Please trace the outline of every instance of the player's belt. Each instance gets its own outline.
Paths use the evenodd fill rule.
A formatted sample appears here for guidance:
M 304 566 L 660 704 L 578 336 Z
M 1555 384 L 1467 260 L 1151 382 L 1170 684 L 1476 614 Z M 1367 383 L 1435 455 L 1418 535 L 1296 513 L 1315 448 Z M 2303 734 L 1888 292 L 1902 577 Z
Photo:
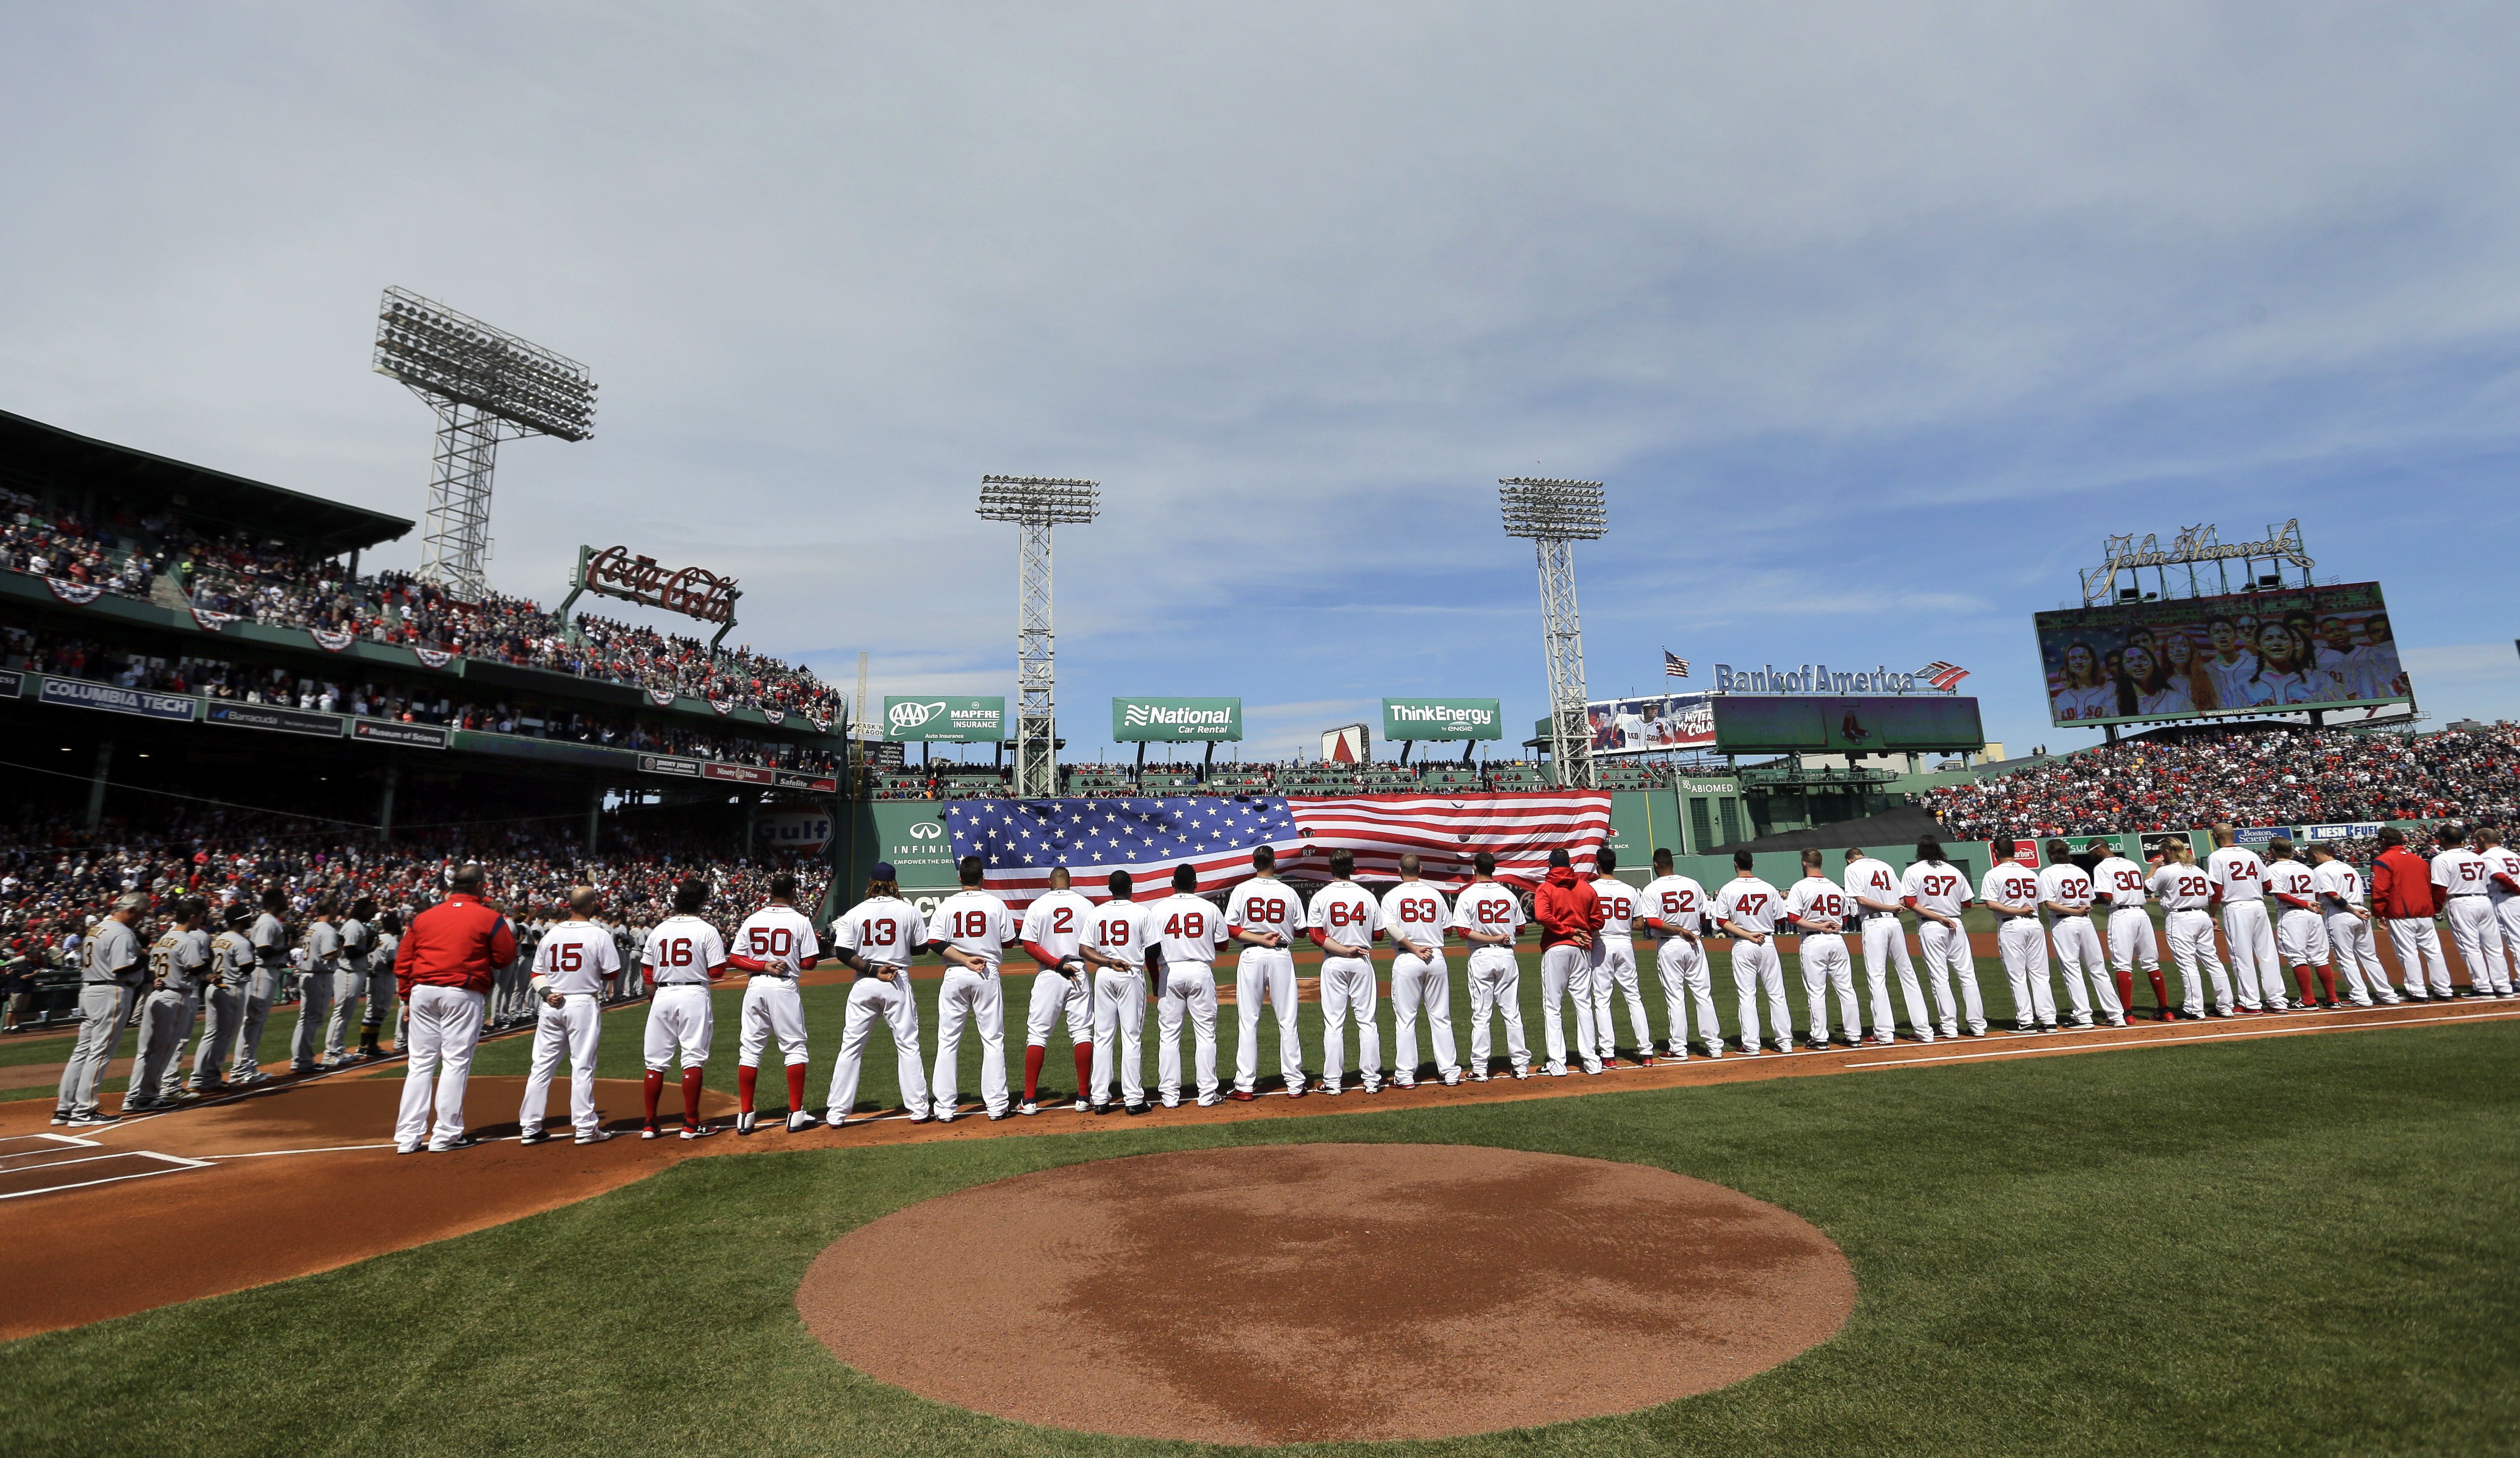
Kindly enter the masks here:
M 2468 893 L 2451 893 L 2448 899 L 2453 900 L 2462 899 L 2473 899 L 2485 897 L 2488 893 L 2480 892 L 2470 892 Z
M 1998 911 L 1996 915 L 1999 923 L 2018 921 L 2037 921 L 2037 913 L 2007 913 Z

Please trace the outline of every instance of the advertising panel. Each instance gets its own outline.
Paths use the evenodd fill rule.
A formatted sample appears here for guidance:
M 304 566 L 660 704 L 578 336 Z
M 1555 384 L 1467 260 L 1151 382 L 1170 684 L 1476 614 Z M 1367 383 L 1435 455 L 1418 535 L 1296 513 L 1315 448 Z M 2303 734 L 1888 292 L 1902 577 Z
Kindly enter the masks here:
M 351 738 L 365 741 L 443 750 L 449 744 L 449 732 L 444 727 L 421 724 L 407 724 L 395 721 L 361 718 L 352 720 Z
M 2053 725 L 2068 726 L 2173 720 L 2215 714 L 2298 711 L 2302 708 L 2412 702 L 2378 583 L 2362 583 L 2066 609 L 2034 615 Z
M 1977 698 L 1944 695 L 1836 697 L 1731 694 L 1714 697 L 1715 747 L 1725 753 L 1819 753 L 1860 756 L 1886 753 L 1977 750 L 1985 744 Z
M 229 700 L 208 701 L 202 717 L 209 723 L 318 737 L 341 738 L 343 720 L 338 716 L 265 704 L 245 703 Z
M 1593 736 L 1593 753 L 1598 756 L 1661 752 L 1713 746 L 1716 737 L 1713 720 L 1709 712 L 1710 694 L 1689 693 L 1590 702 L 1587 706 Z
M 1370 726 L 1357 724 L 1327 731 L 1322 735 L 1321 758 L 1324 763 L 1361 764 L 1370 760 Z
M 1502 739 L 1504 732 L 1500 700 L 1492 698 L 1383 698 L 1382 737 L 1387 743 L 1411 740 L 1458 740 Z
M 0 697 L 14 698 L 22 695 L 24 677 L 20 671 L 0 670 Z
M 1002 696 L 885 696 L 884 701 L 884 739 L 897 742 L 997 742 L 1006 739 L 1006 698 Z
M 85 681 L 45 676 L 40 680 L 39 702 L 106 711 L 172 721 L 189 722 L 195 719 L 197 701 L 193 696 L 157 693 Z
M 830 845 L 833 826 L 832 817 L 823 811 L 781 811 L 761 814 L 755 820 L 755 837 L 762 849 L 816 853 Z
M 1111 704 L 1114 742 L 1237 741 L 1242 740 L 1241 700 L 1238 697 L 1114 697 Z

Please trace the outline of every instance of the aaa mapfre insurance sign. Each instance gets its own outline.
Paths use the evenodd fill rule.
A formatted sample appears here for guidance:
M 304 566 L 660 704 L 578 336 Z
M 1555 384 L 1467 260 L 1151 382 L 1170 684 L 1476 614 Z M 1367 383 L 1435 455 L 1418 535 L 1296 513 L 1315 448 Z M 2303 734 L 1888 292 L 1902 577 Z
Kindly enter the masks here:
M 899 742 L 995 742 L 1005 740 L 1006 698 L 1002 696 L 886 696 L 884 700 L 884 739 Z

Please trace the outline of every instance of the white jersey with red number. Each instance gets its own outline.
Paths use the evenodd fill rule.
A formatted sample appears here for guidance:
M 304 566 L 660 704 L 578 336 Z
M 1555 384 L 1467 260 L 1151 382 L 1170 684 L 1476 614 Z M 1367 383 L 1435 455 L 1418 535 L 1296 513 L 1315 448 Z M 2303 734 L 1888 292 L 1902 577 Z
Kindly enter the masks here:
M 855 952 L 865 962 L 906 969 L 914 953 L 928 940 L 924 922 L 915 907 L 897 897 L 873 897 L 849 910 L 833 927 L 834 949 Z
M 2144 904 L 2146 873 L 2143 867 L 2122 856 L 2112 856 L 2102 860 L 2093 869 L 2092 875 L 2099 897 L 2114 907 L 2139 907 Z
M 2496 878 L 2490 882 L 2490 894 L 2497 905 L 2511 899 L 2517 894 L 2505 882 L 2520 884 L 2520 854 L 2505 846 L 2498 845 L 2478 854 L 2488 864 L 2491 874 Z
M 1658 939 L 1667 937 L 1671 930 L 1701 932 L 1707 899 L 1702 887 L 1692 877 L 1675 874 L 1651 880 L 1640 893 L 1639 914 L 1642 918 L 1663 923 L 1663 929 L 1654 929 Z
M 1714 909 L 1718 919 L 1757 934 L 1771 934 L 1783 910 L 1784 899 L 1772 885 L 1757 877 L 1735 877 L 1714 893 Z
M 1604 876 L 1594 880 L 1592 886 L 1603 913 L 1603 923 L 1595 931 L 1596 941 L 1605 939 L 1625 942 L 1633 940 L 1633 924 L 1640 903 L 1638 889 L 1615 877 Z
M 2237 845 L 2215 850 L 2207 861 L 2206 875 L 2225 903 L 2263 899 L 2266 883 L 2265 863 L 2255 853 Z
M 2029 912 L 2006 912 L 2002 914 L 2035 914 L 2041 898 L 2040 872 L 2015 861 L 2006 861 L 1992 866 L 1981 884 L 1980 899 L 1990 904 L 1999 903 L 2029 907 Z
M 1467 886 L 1456 898 L 1453 908 L 1453 925 L 1458 929 L 1507 937 L 1501 950 L 1510 950 L 1511 942 L 1526 919 L 1519 900 L 1510 889 L 1493 881 L 1481 881 Z
M 1848 896 L 1858 901 L 1852 909 L 1858 912 L 1866 910 L 1860 901 L 1867 899 L 1896 906 L 1904 895 L 1899 873 L 1886 862 L 1869 857 L 1862 857 L 1845 864 L 1839 881 Z
M 2278 902 L 2284 910 L 2318 908 L 2318 881 L 2313 868 L 2295 859 L 2271 862 L 2269 866 L 2269 887 L 2271 892 L 2279 898 L 2290 897 L 2306 903 L 2307 906 L 2295 906 L 2289 902 Z
M 1147 946 L 1146 906 L 1114 899 L 1096 908 L 1088 922 L 1085 947 L 1121 963 L 1126 970 L 1143 972 Z
M 1289 884 L 1273 877 L 1256 877 L 1238 884 L 1230 895 L 1225 915 L 1230 928 L 1236 932 L 1274 933 L 1280 937 L 1282 947 L 1290 947 L 1305 927 L 1305 908 L 1301 898 Z
M 1807 876 L 1794 882 L 1785 900 L 1785 913 L 1796 922 L 1808 917 L 1816 921 L 1833 922 L 1835 927 L 1816 926 L 1807 930 L 1806 935 L 1837 935 L 1851 922 L 1855 904 L 1842 888 L 1824 876 Z
M 2366 893 L 2362 877 L 2352 865 L 2340 859 L 2330 859 L 2313 868 L 2314 882 L 2322 898 L 2321 908 L 2331 913 L 2364 905 Z
M 1205 898 L 1186 893 L 1177 893 L 1145 907 L 1144 919 L 1147 939 L 1167 966 L 1191 962 L 1213 965 L 1219 946 L 1228 937 L 1226 915 Z
M 754 975 L 793 977 L 820 954 L 821 948 L 810 921 L 791 906 L 772 905 L 758 910 L 738 928 L 734 951 L 765 964 L 765 972 Z
M 1080 893 L 1069 889 L 1052 891 L 1030 903 L 1025 912 L 1020 931 L 1021 942 L 1037 946 L 1061 961 L 1076 953 L 1094 910 L 1094 904 Z
M 2489 890 L 2494 867 L 2484 857 L 2465 847 L 2455 847 L 2434 856 L 2431 864 L 2431 882 L 2442 889 L 2446 898 L 2484 894 Z
M 1972 897 L 1965 874 L 1948 862 L 1918 861 L 1910 865 L 1901 877 L 1900 898 L 1912 901 L 1920 911 L 1931 911 L 1948 916 L 1958 916 Z
M 2055 903 L 2075 911 L 2087 909 L 2095 899 L 2095 888 L 2092 877 L 2079 866 L 2068 862 L 2056 862 L 2038 873 L 2039 901 Z
M 540 991 L 567 995 L 576 994 L 602 995 L 605 980 L 620 971 L 618 955 L 609 932 L 592 921 L 569 920 L 553 927 L 537 947 L 530 974 Z
M 1005 946 L 1015 940 L 1018 930 L 1012 914 L 999 897 L 982 889 L 965 889 L 946 899 L 926 920 L 930 939 L 981 958 L 992 973 L 1003 960 Z
M 1370 949 L 1382 924 L 1379 903 L 1369 893 L 1351 881 L 1332 882 L 1314 895 L 1308 909 L 1307 926 L 1322 933 L 1325 939 L 1362 950 Z
M 1405 881 L 1394 886 L 1380 901 L 1381 929 L 1397 943 L 1401 938 L 1421 947 L 1428 955 L 1441 955 L 1451 911 L 1442 892 L 1424 881 Z
M 2148 888 L 2167 911 L 2206 910 L 2213 889 L 2211 878 L 2205 870 L 2191 863 L 2171 862 L 2157 868 L 2147 882 Z
M 725 963 L 727 953 L 719 932 L 712 925 L 695 916 L 675 913 L 653 927 L 641 957 L 651 981 L 658 985 L 702 984 L 714 978 Z

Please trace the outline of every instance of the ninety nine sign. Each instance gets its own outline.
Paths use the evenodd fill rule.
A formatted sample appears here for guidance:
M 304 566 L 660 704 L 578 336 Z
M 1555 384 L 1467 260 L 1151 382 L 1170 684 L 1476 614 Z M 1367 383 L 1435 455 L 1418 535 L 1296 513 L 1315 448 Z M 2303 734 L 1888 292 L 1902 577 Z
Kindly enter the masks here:
M 1382 738 L 1387 741 L 1502 739 L 1501 700 L 1466 698 L 1384 698 Z
M 1111 703 L 1114 741 L 1241 741 L 1241 701 L 1238 697 L 1188 698 L 1114 698 Z
M 581 548 L 580 586 L 600 594 L 659 607 L 704 621 L 732 623 L 735 599 L 741 595 L 735 581 L 693 566 L 670 572 L 646 555 L 632 557 L 622 546 L 600 550 Z
M 1005 697 L 937 696 L 927 697 L 887 695 L 884 700 L 884 739 L 894 741 L 971 742 L 1001 742 L 1005 737 Z

